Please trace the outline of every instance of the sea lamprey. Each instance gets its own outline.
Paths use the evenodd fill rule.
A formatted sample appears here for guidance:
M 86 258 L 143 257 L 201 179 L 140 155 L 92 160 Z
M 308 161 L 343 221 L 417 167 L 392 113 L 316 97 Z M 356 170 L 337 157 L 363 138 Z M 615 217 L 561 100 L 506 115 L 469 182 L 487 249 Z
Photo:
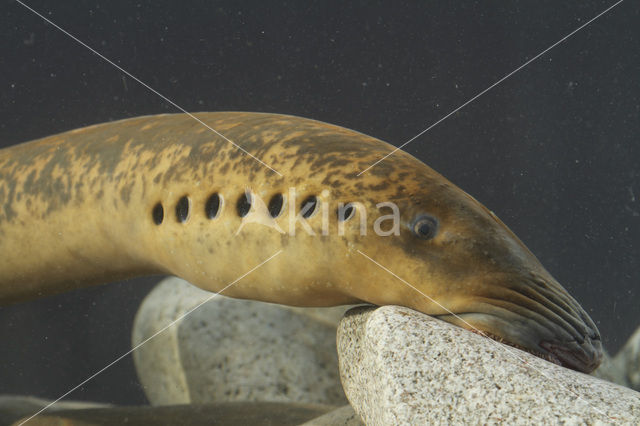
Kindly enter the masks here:
M 589 316 L 522 243 L 492 212 L 419 160 L 401 150 L 362 174 L 358 174 L 394 148 L 375 138 L 337 126 L 298 117 L 263 113 L 224 112 L 196 114 L 197 118 L 274 169 L 270 169 L 185 114 L 140 117 L 86 127 L 0 150 L 0 303 L 10 303 L 128 277 L 150 274 L 174 274 L 204 289 L 216 293 L 264 260 L 275 256 L 250 275 L 224 290 L 226 296 L 301 306 L 324 306 L 363 302 L 381 305 L 402 305 L 495 338 L 565 366 L 587 372 L 598 366 L 602 356 L 600 334 Z

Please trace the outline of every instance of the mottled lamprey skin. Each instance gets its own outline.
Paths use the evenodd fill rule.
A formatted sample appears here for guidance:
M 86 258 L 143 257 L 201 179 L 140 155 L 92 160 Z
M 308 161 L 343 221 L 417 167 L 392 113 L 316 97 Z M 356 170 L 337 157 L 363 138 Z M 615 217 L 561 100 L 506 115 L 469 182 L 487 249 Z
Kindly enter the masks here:
M 0 303 L 11 303 L 118 279 L 149 274 L 174 274 L 208 291 L 218 291 L 281 249 L 282 253 L 225 291 L 227 296 L 301 306 L 325 306 L 363 302 L 381 305 L 403 305 L 469 329 L 470 325 L 498 339 L 568 367 L 587 372 L 598 366 L 603 354 L 599 334 L 594 322 L 523 244 L 493 213 L 416 158 L 400 150 L 359 177 L 358 173 L 391 151 L 392 145 L 354 131 L 313 120 L 274 114 L 224 112 L 200 113 L 196 116 L 278 171 L 281 177 L 185 114 L 140 117 L 82 128 L 0 150 Z M 260 223 L 241 223 L 236 204 L 247 190 L 267 203 L 275 194 L 284 194 L 284 212 L 275 220 L 285 233 Z M 289 220 L 306 196 L 317 196 L 317 208 L 329 206 L 329 232 L 322 232 L 322 214 L 318 213 L 306 219 L 316 235 L 311 235 L 295 220 L 295 235 L 289 232 Z M 391 201 L 400 208 L 400 235 L 380 236 L 371 227 L 373 220 L 392 211 L 376 204 Z M 369 220 L 366 235 L 361 235 L 359 213 L 344 222 L 344 234 L 339 235 L 336 209 L 339 203 L 361 202 Z M 414 222 L 424 215 L 437 219 L 437 233 L 430 240 L 417 237 Z M 448 312 L 363 256 L 358 250 L 380 263 L 455 314 Z M 217 217 L 210 219 L 205 212 L 206 201 L 217 192 L 223 199 Z M 163 222 L 157 225 L 152 212 L 160 202 L 164 209 Z M 177 220 L 179 200 L 186 196 L 189 201 L 181 207 L 184 221 Z M 296 200 L 289 199 L 289 188 L 296 188 Z

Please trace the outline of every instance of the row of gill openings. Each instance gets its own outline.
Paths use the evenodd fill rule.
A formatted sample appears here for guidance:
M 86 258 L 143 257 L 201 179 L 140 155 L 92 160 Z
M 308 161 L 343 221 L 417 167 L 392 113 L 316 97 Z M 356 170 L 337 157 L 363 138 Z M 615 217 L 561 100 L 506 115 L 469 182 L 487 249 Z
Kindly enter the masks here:
M 217 192 L 210 195 L 204 204 L 204 213 L 207 219 L 216 219 L 221 214 L 221 210 L 223 206 L 223 197 Z M 175 217 L 177 222 L 184 223 L 189 220 L 192 209 L 192 201 L 188 195 L 184 195 L 177 202 L 175 206 Z M 267 210 L 272 218 L 276 218 L 280 216 L 284 210 L 285 204 L 285 196 L 281 193 L 276 193 L 270 199 L 267 205 Z M 300 206 L 300 213 L 304 219 L 309 218 L 315 214 L 319 207 L 320 202 L 315 195 L 310 195 L 304 199 Z M 248 214 L 251 209 L 252 201 L 252 195 L 248 192 L 243 192 L 241 196 L 237 199 L 235 206 L 237 215 L 242 218 Z M 152 209 L 152 219 L 155 224 L 159 225 L 163 223 L 165 218 L 165 212 L 162 202 L 157 202 Z M 351 218 L 354 213 L 354 208 L 350 203 L 336 210 L 338 221 L 345 221 Z

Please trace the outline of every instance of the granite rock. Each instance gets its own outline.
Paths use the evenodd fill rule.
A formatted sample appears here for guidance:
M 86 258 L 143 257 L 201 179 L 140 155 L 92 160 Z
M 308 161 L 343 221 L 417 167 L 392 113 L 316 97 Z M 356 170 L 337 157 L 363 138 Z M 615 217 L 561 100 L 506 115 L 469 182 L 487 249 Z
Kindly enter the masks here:
M 344 389 L 351 404 L 367 425 L 398 424 L 459 424 L 472 423 L 495 424 L 585 424 L 635 424 L 640 417 L 640 393 L 606 381 L 561 367 L 521 351 L 403 307 L 387 306 L 379 308 L 354 308 L 346 314 L 338 330 L 338 347 L 340 371 Z
M 160 283 L 144 300 L 136 316 L 132 336 L 133 347 L 150 339 L 133 352 L 137 373 L 151 405 L 199 403 L 216 403 L 232 401 L 271 401 L 342 405 L 347 402 L 339 380 L 335 339 L 336 325 L 346 308 L 302 309 L 217 296 L 207 301 L 213 294 L 199 289 L 178 278 L 168 278 Z M 161 332 L 169 324 L 182 316 L 186 316 L 172 326 Z M 203 304 L 187 315 L 197 304 Z

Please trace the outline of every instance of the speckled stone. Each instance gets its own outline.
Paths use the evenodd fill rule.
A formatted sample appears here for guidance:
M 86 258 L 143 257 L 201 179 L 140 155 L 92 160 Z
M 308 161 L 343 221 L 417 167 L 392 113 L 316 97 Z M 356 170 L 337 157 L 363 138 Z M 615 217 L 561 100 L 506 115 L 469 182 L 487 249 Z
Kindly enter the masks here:
M 217 296 L 188 315 L 177 324 L 161 333 L 136 350 L 133 355 L 138 375 L 148 398 L 153 405 L 197 403 L 215 403 L 231 401 L 271 401 L 342 405 L 347 402 L 339 380 L 335 339 L 336 325 L 346 308 L 312 309 L 289 308 L 271 304 Z M 133 347 L 159 331 L 194 307 L 211 297 L 212 293 L 201 290 L 178 278 L 168 278 L 160 283 L 144 300 L 136 316 L 132 336 Z
M 321 416 L 311 420 L 301 425 L 302 426 L 364 426 L 364 424 L 358 415 L 350 405 L 347 405 L 331 411 Z
M 640 328 L 638 328 L 619 352 L 614 359 L 613 363 L 622 373 L 629 387 L 638 391 L 640 391 Z
M 354 308 L 346 314 L 338 330 L 339 362 L 343 386 L 351 404 L 367 425 L 434 424 L 561 424 L 635 424 L 640 417 L 640 393 L 627 388 L 558 366 L 519 350 L 498 343 L 449 324 L 403 307 L 387 306 L 379 308 Z

